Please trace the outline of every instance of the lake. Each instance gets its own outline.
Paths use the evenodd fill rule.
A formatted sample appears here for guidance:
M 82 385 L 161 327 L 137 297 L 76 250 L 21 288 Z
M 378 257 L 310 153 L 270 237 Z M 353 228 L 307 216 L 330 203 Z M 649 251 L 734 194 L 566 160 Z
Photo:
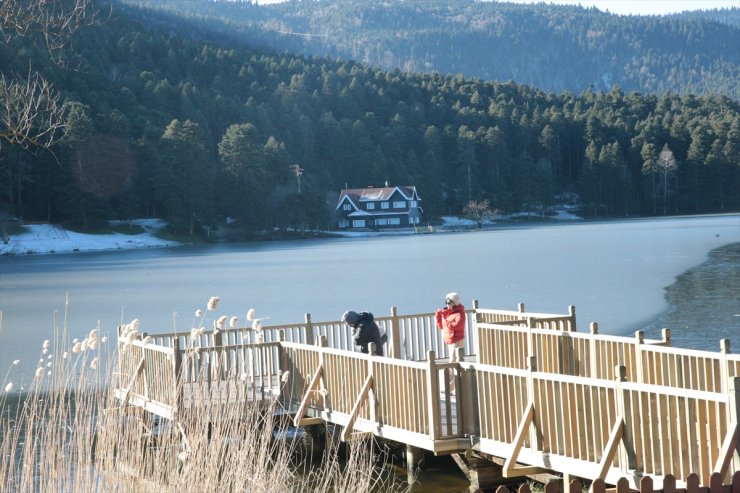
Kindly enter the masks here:
M 369 310 L 378 315 L 388 315 L 392 305 L 401 313 L 431 312 L 442 304 L 446 292 L 458 291 L 465 305 L 477 298 L 482 308 L 514 309 L 522 301 L 529 311 L 566 313 L 568 305 L 576 305 L 579 331 L 587 331 L 589 322 L 598 321 L 601 333 L 628 334 L 646 327 L 655 338 L 664 321 L 673 325 L 674 337 L 696 348 L 718 350 L 720 338 L 729 338 L 734 349 L 740 350 L 740 257 L 730 248 L 720 261 L 713 259 L 710 278 L 705 280 L 701 269 L 714 249 L 740 242 L 740 214 L 522 226 L 468 232 L 217 245 L 105 252 L 0 257 L 0 309 L 3 315 L 0 336 L 0 372 L 10 368 L 13 360 L 22 360 L 7 377 L 16 382 L 29 380 L 38 363 L 42 342 L 66 325 L 70 336 L 82 339 L 94 326 L 111 336 L 119 322 L 139 318 L 142 332 L 190 331 L 196 310 L 204 308 L 210 296 L 220 296 L 221 302 L 206 324 L 221 315 L 238 316 L 243 324 L 248 308 L 255 308 L 258 317 L 270 317 L 263 325 L 299 321 L 308 311 L 315 321 L 339 319 L 344 310 Z M 690 317 L 670 318 L 679 306 L 689 306 Z

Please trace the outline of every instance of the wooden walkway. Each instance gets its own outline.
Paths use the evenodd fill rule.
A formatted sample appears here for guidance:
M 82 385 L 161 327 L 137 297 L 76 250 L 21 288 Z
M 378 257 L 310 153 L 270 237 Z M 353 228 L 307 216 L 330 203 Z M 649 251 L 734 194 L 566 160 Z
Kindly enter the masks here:
M 389 336 L 384 358 L 352 351 L 350 331 L 338 321 L 314 323 L 309 316 L 300 324 L 265 327 L 259 336 L 249 329 L 232 329 L 191 338 L 190 334 L 161 334 L 129 340 L 119 337 L 119 388 L 115 391 L 122 404 L 135 406 L 176 422 L 194 406 L 224 406 L 278 402 L 293 415 L 298 427 L 327 422 L 342 426 L 344 441 L 374 435 L 440 454 L 475 453 L 501 460 L 506 478 L 551 472 L 614 484 L 623 477 L 634 490 L 648 476 L 659 490 L 666 475 L 676 476 L 680 488 L 693 472 L 705 486 L 717 472 L 725 481 L 740 468 L 738 423 L 740 419 L 740 356 L 732 354 L 725 340 L 717 353 L 672 348 L 667 329 L 660 340 L 645 340 L 640 331 L 633 338 L 600 335 L 594 323 L 587 334 L 577 332 L 574 308 L 562 315 L 526 312 L 521 304 L 517 311 L 479 309 L 475 303 L 469 315 L 468 333 L 461 363 L 450 363 L 440 333 L 434 326 L 434 313 L 400 315 L 392 308 L 390 316 L 376 319 Z

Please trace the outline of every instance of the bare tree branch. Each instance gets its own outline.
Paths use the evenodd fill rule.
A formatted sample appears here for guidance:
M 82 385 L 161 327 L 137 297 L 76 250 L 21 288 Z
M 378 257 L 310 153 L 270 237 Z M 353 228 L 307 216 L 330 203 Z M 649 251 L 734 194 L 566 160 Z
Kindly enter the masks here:
M 49 82 L 37 73 L 32 73 L 29 68 L 28 78 L 22 79 L 8 80 L 4 74 L 0 74 L 0 138 L 12 144 L 19 145 L 26 149 L 39 148 L 50 148 L 61 138 L 64 128 L 64 108 L 62 104 L 60 95 Z
M 28 36 L 34 34 L 41 36 L 50 52 L 54 52 L 64 47 L 71 37 L 81 28 L 98 22 L 98 12 L 93 7 L 93 0 L 0 0 L 0 32 L 7 42 L 14 36 Z
M 58 141 L 64 131 L 64 110 L 59 92 L 55 90 L 51 83 L 30 69 L 25 80 L 21 77 L 10 77 L 0 69 L 0 151 L 2 141 L 29 149 L 48 149 Z M 78 30 L 98 22 L 98 12 L 93 6 L 93 0 L 0 0 L 0 38 L 8 42 L 17 37 L 39 36 L 54 60 L 58 62 L 62 60 L 61 50 Z

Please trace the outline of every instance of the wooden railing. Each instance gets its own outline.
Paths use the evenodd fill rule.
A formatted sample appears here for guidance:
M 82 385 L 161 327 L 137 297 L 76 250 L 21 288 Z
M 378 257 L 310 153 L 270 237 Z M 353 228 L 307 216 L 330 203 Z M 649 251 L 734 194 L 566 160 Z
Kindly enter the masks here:
M 433 451 L 460 450 L 459 439 L 463 439 L 462 414 L 458 403 L 444 396 L 441 391 L 450 391 L 450 376 L 455 380 L 456 363 L 437 363 L 435 354 L 431 351 L 426 362 L 406 361 L 390 358 L 383 358 L 320 346 L 310 346 L 285 342 L 286 366 L 292 369 L 285 389 L 290 389 L 290 395 L 286 395 L 296 413 L 295 425 L 307 425 L 321 420 L 345 426 L 343 439 L 350 439 L 359 434 L 369 433 L 421 447 Z
M 621 477 L 628 477 L 634 488 L 644 474 L 655 477 L 670 473 L 684 478 L 693 472 L 698 474 L 703 484 L 707 484 L 712 472 L 720 472 L 723 476 L 740 468 L 730 465 L 737 443 L 738 403 L 740 399 L 740 377 L 733 378 L 730 393 L 705 392 L 626 382 L 624 366 L 619 368 L 620 379 L 616 381 L 567 376 L 469 363 L 461 363 L 464 378 L 474 390 L 475 402 L 469 402 L 477 422 L 466 426 L 469 431 L 478 430 L 479 451 L 505 458 L 504 475 L 517 476 L 537 472 L 538 468 L 569 472 L 588 479 L 601 479 L 612 484 Z M 535 360 L 531 357 L 530 364 L 536 366 Z
M 350 351 L 354 349 L 351 328 L 338 320 L 318 322 L 312 321 L 311 314 L 306 314 L 304 322 L 295 324 L 263 326 L 259 332 L 249 328 L 228 328 L 216 331 L 208 331 L 194 337 L 190 332 L 178 332 L 150 334 L 153 345 L 171 347 L 178 341 L 179 348 L 190 348 L 252 344 L 258 343 L 258 333 L 262 342 L 278 342 L 281 333 L 287 342 L 313 344 L 322 336 L 326 338 L 328 347 Z M 375 320 L 381 330 L 387 334 L 387 342 L 384 348 L 384 355 L 406 360 L 425 361 L 429 351 L 434 351 L 439 358 L 449 358 L 449 350 L 435 324 L 435 313 L 399 314 L 396 307 L 391 307 L 390 316 L 376 316 Z M 465 310 L 468 318 L 464 352 L 466 356 L 476 355 L 478 346 L 477 341 L 478 333 L 474 329 L 476 320 L 487 323 L 509 323 L 516 325 L 531 323 L 533 327 L 558 330 L 575 331 L 575 308 L 570 306 L 568 316 L 524 311 L 524 304 L 520 303 L 517 311 L 479 309 L 477 300 L 473 300 L 471 309 Z
M 574 332 L 577 330 L 576 323 L 575 306 L 568 306 L 568 315 L 557 315 L 533 312 L 526 312 L 524 303 L 519 303 L 517 311 L 482 309 L 478 308 L 474 300 L 476 316 L 476 322 L 488 324 L 530 326 L 529 327 Z
M 172 409 L 176 409 L 178 402 L 175 350 L 168 348 L 146 344 L 142 340 L 124 341 L 119 338 L 118 347 L 118 387 L 115 392 L 124 405 L 128 403 L 143 407 L 152 412 L 169 415 Z
M 625 366 L 627 381 L 684 389 L 726 393 L 728 378 L 740 375 L 740 355 L 731 354 L 728 340 L 720 341 L 721 352 L 717 353 L 676 348 L 670 347 L 670 331 L 664 328 L 662 340 L 646 340 L 642 331 L 637 331 L 634 338 L 598 334 L 598 324 L 591 324 L 591 332 L 587 334 L 582 333 L 478 322 L 476 328 L 480 342 L 477 351 L 478 363 L 526 370 L 529 356 L 535 356 L 540 371 L 557 374 L 612 380 L 616 378 L 614 367 Z
M 179 348 L 180 342 L 178 338 L 171 338 L 172 347 L 159 346 L 137 339 L 130 341 L 118 338 L 119 364 L 119 380 L 117 397 L 125 404 L 130 402 L 157 414 L 172 419 L 187 405 L 206 405 L 233 400 L 240 401 L 248 400 L 257 401 L 275 398 L 273 394 L 278 389 L 281 375 L 282 348 L 279 342 L 255 344 Z
M 476 343 L 477 361 L 463 359 L 470 349 L 459 350 L 460 363 L 444 362 L 432 347 L 447 352 L 431 313 L 378 317 L 378 324 L 390 334 L 386 358 L 354 352 L 349 329 L 338 321 L 313 323 L 308 315 L 302 324 L 264 327 L 260 343 L 251 329 L 228 330 L 192 337 L 188 334 L 165 334 L 131 342 L 119 338 L 120 384 L 116 392 L 122 402 L 137 405 L 173 420 L 189 399 L 212 404 L 280 398 L 299 426 L 327 421 L 344 427 L 343 439 L 371 434 L 441 453 L 469 450 L 473 445 L 478 451 L 505 459 L 504 474 L 514 477 L 549 469 L 611 484 L 625 476 L 634 489 L 644 476 L 658 480 L 667 473 L 684 478 L 695 472 L 703 485 L 717 472 L 724 478 L 740 469 L 740 356 L 731 354 L 729 344 L 724 340 L 719 353 L 670 348 L 670 333 L 665 330 L 662 340 L 646 341 L 640 331 L 632 338 L 599 335 L 595 323 L 588 334 L 574 332 L 575 312 L 559 316 L 517 312 L 474 309 L 468 315 L 476 318 L 467 334 Z M 449 395 L 453 384 L 458 392 L 454 399 Z
M 189 390 L 189 399 L 195 403 L 212 403 L 216 401 L 260 401 L 274 398 L 273 392 L 279 389 L 279 379 L 283 370 L 281 366 L 281 346 L 279 342 L 270 343 L 235 345 L 193 348 L 182 350 L 178 353 L 181 364 L 180 372 L 182 387 Z
M 690 474 L 683 482 L 685 486 L 680 488 L 676 487 L 676 477 L 670 474 L 656 479 L 647 476 L 641 479 L 638 488 L 633 487 L 626 478 L 619 479 L 613 488 L 600 480 L 594 481 L 589 488 L 589 493 L 722 493 L 740 493 L 740 472 L 736 472 L 728 482 L 723 485 L 724 479 L 718 474 L 713 474 L 708 484 L 703 487 L 698 475 Z M 584 483 L 578 479 L 567 481 L 553 478 L 546 482 L 543 489 L 545 493 L 582 493 L 585 487 Z M 516 493 L 532 493 L 529 483 L 523 483 L 516 489 Z M 496 489 L 496 493 L 513 493 L 508 487 L 502 485 Z

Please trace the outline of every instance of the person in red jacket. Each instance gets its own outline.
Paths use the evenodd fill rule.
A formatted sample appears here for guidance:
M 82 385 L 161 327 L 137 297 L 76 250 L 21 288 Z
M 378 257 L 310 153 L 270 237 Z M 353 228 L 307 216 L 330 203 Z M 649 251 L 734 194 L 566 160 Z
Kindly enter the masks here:
M 436 310 L 436 327 L 442 330 L 444 341 L 448 346 L 450 353 L 450 362 L 457 362 L 457 348 L 464 348 L 464 343 L 466 319 L 465 308 L 460 302 L 460 296 L 455 292 L 446 294 L 445 301 L 446 308 Z

